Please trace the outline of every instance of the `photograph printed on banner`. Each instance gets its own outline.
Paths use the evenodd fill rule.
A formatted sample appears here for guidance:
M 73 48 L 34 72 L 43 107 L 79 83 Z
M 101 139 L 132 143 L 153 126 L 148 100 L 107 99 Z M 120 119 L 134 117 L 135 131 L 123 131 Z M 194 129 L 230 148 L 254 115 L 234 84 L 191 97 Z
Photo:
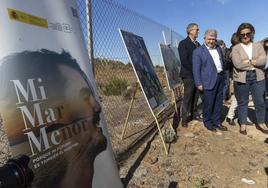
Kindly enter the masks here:
M 81 188 L 102 187 L 123 187 L 121 183 L 109 140 L 107 130 L 96 90 L 96 86 L 89 57 L 85 45 L 79 19 L 77 15 L 75 0 L 62 0 L 58 1 L 48 0 L 40 2 L 34 1 L 14 1 L 4 0 L 1 5 L 0 11 L 7 14 L 0 14 L 0 22 L 5 26 L 0 28 L 2 35 L 0 39 L 0 115 L 4 130 L 7 136 L 12 157 L 24 154 L 30 158 L 29 167 L 34 171 L 34 178 L 31 188 L 72 188 L 77 187 Z M 51 15 L 48 10 L 60 10 Z

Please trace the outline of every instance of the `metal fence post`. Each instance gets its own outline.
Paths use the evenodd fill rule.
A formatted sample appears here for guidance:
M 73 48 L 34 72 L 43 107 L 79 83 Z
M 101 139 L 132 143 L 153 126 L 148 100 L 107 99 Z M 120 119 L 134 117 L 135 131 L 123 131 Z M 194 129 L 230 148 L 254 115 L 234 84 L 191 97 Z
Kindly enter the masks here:
M 93 74 L 95 78 L 94 60 L 93 42 L 92 25 L 92 15 L 91 8 L 92 8 L 91 4 L 91 0 L 86 0 L 86 4 L 87 18 L 87 31 L 88 45 L 87 43 L 89 57 L 91 61 Z

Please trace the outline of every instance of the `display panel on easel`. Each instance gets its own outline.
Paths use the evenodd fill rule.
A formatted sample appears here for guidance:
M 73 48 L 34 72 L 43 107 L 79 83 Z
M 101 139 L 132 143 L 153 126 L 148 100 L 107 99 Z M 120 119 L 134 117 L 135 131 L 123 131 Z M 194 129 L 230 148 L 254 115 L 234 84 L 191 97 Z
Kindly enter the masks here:
M 178 87 L 181 81 L 180 74 L 181 64 L 178 52 L 178 49 L 169 45 L 159 44 L 160 50 L 162 57 L 162 59 L 164 63 L 164 67 L 167 80 L 168 84 L 170 90 L 174 89 Z
M 158 112 L 165 108 L 168 104 L 168 100 L 165 95 L 162 87 L 154 69 L 152 62 L 144 42 L 143 38 L 134 34 L 120 29 L 120 32 L 125 45 L 126 49 L 135 72 L 137 78 L 141 86 L 143 92 L 151 110 Z

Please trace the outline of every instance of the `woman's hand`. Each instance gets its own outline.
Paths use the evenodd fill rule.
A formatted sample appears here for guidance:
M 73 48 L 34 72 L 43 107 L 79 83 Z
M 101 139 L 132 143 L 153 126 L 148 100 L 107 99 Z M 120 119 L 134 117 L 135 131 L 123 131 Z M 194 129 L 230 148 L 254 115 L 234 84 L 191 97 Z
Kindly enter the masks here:
M 256 64 L 256 60 L 251 60 L 250 63 L 251 61 L 251 65 L 255 66 Z
M 255 66 L 256 64 L 256 60 L 255 59 L 251 60 L 252 59 L 246 59 L 248 60 L 244 60 L 243 63 L 246 64 L 252 65 Z
M 243 60 L 242 62 L 243 64 L 247 64 L 250 65 L 251 64 L 251 60 L 247 59 L 248 60 Z

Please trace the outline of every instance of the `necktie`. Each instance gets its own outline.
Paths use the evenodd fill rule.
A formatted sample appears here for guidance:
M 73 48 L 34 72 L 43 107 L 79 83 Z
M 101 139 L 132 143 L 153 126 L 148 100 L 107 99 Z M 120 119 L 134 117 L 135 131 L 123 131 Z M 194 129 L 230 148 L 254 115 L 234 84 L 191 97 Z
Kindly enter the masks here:
M 199 48 L 199 43 L 197 41 L 193 41 L 193 42 L 197 48 L 198 46 Z

